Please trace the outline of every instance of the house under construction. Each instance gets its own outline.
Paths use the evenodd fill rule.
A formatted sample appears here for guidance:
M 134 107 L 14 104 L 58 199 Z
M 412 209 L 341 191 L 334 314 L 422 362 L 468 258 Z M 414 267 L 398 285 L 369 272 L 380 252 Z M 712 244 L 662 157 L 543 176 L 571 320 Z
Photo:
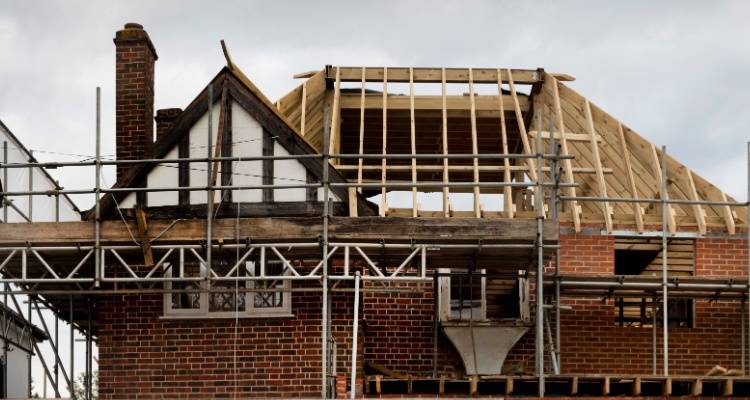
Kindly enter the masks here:
M 97 342 L 99 354 L 99 395 L 101 399 L 232 397 L 333 397 L 397 395 L 750 395 L 748 285 L 748 206 L 735 200 L 574 90 L 571 75 L 537 70 L 498 68 L 411 68 L 330 66 L 295 76 L 302 83 L 275 103 L 268 100 L 223 48 L 227 63 L 185 109 L 153 110 L 156 49 L 142 26 L 130 23 L 116 33 L 116 161 L 101 157 L 99 128 L 96 133 L 97 153 L 91 162 L 3 162 L 3 170 L 38 168 L 79 168 L 95 171 L 96 188 L 39 190 L 4 185 L 3 198 L 90 193 L 97 201 L 77 222 L 12 222 L 0 226 L 0 282 L 12 284 L 11 294 L 31 294 Z M 118 181 L 110 187 L 102 185 L 101 168 L 116 165 Z M 57 356 L 45 364 L 65 369 L 66 362 Z

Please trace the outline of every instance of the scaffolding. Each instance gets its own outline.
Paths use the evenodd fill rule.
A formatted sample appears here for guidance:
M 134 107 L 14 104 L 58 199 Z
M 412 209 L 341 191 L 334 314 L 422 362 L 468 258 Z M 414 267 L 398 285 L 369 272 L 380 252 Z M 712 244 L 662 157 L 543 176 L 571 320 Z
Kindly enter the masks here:
M 330 313 L 331 292 L 354 291 L 354 302 L 358 305 L 360 292 L 399 290 L 392 287 L 362 288 L 363 281 L 432 283 L 435 277 L 428 259 L 428 253 L 460 257 L 481 250 L 491 256 L 516 252 L 521 259 L 534 255 L 535 300 L 535 373 L 538 396 L 544 396 L 547 373 L 545 349 L 553 349 L 553 377 L 561 365 L 561 299 L 567 292 L 574 296 L 601 296 L 621 292 L 647 293 L 662 304 L 663 321 L 667 321 L 667 300 L 671 295 L 733 299 L 744 303 L 750 295 L 750 272 L 746 283 L 728 279 L 670 280 L 667 267 L 667 251 L 662 251 L 662 274 L 660 279 L 586 278 L 567 277 L 560 273 L 558 240 L 560 204 L 593 203 L 609 207 L 609 203 L 655 204 L 661 207 L 661 230 L 654 232 L 666 250 L 668 238 L 674 235 L 670 220 L 669 206 L 747 207 L 749 202 L 672 199 L 668 197 L 667 160 L 666 147 L 661 148 L 660 198 L 615 197 L 574 195 L 577 185 L 569 176 L 571 155 L 564 151 L 565 143 L 549 133 L 549 152 L 543 152 L 542 111 L 536 110 L 533 117 L 536 134 L 535 152 L 492 154 L 474 151 L 464 154 L 385 154 L 343 153 L 332 148 L 331 124 L 337 110 L 325 109 L 321 153 L 283 156 L 223 157 L 214 155 L 212 109 L 215 96 L 209 85 L 207 157 L 131 160 L 104 160 L 101 154 L 100 92 L 97 87 L 96 153 L 93 161 L 2 163 L 4 177 L 11 168 L 95 167 L 94 189 L 19 190 L 2 192 L 5 214 L 15 196 L 56 196 L 72 194 L 93 194 L 95 198 L 94 218 L 76 225 L 93 227 L 93 234 L 87 233 L 83 240 L 65 238 L 47 243 L 23 238 L 0 244 L 0 269 L 5 296 L 9 296 L 20 314 L 21 310 L 14 297 L 18 294 L 30 294 L 29 317 L 32 305 L 41 318 L 39 302 L 61 315 L 60 298 L 69 299 L 68 317 L 72 330 L 76 324 L 86 335 L 86 399 L 91 397 L 93 326 L 91 311 L 97 295 L 136 293 L 174 293 L 259 291 L 242 285 L 223 290 L 218 283 L 260 281 L 306 281 L 319 283 L 320 287 L 295 287 L 288 290 L 321 292 L 321 398 L 332 396 L 331 351 L 332 339 Z M 451 188 L 473 191 L 476 213 L 479 190 L 485 188 L 510 193 L 510 189 L 528 189 L 533 198 L 535 215 L 530 237 L 523 240 L 475 238 L 470 242 L 452 240 L 398 237 L 387 241 L 367 235 L 333 236 L 340 218 L 333 216 L 330 192 L 334 188 L 353 190 L 373 189 L 385 193 L 387 189 L 435 189 L 447 193 Z M 321 224 L 284 238 L 270 236 L 250 237 L 241 233 L 240 219 L 222 221 L 215 218 L 214 192 L 292 188 L 323 189 Z M 207 219 L 200 222 L 175 221 L 158 225 L 161 231 L 147 242 L 151 251 L 158 255 L 153 266 L 144 271 L 136 261 L 144 249 L 131 232 L 138 228 L 127 220 L 104 223 L 100 207 L 103 196 L 119 193 L 141 193 L 170 191 L 206 192 Z M 312 159 L 321 162 L 323 177 L 319 183 L 240 185 L 214 184 L 212 177 L 218 162 Z M 101 187 L 102 166 L 180 163 L 205 163 L 207 185 L 183 187 Z M 426 161 L 471 160 L 474 175 L 472 182 L 418 182 L 415 175 L 411 182 L 388 181 L 384 175 L 381 182 L 365 182 L 361 177 L 363 160 L 380 161 L 384 167 L 389 160 Z M 38 351 L 45 373 L 60 396 L 58 368 L 69 387 L 74 376 L 73 358 L 66 370 L 58 353 L 59 343 L 55 342 L 53 368 L 44 359 L 44 354 Z M 356 182 L 331 182 L 328 165 L 336 165 L 342 160 L 357 160 L 360 174 Z M 499 160 L 507 166 L 503 181 L 479 182 L 478 160 Z M 213 267 L 213 251 L 234 250 L 239 256 L 228 272 L 216 272 Z M 510 181 L 507 160 L 519 160 L 527 165 L 525 172 L 535 177 L 527 181 Z M 357 367 L 358 307 L 354 307 L 351 381 L 353 398 Z M 663 377 L 669 377 L 669 324 L 662 323 Z M 259 276 L 240 275 L 241 265 L 251 256 L 261 257 Z M 184 261 L 191 259 L 206 267 L 207 273 L 199 277 L 185 275 Z M 271 256 L 281 261 L 287 273 L 266 275 L 265 260 Z M 181 271 L 166 278 L 161 272 L 170 256 L 180 260 L 170 268 Z M 370 251 L 388 255 L 390 270 L 371 259 Z M 201 283 L 200 289 L 175 289 L 161 284 Z M 350 261 L 355 255 L 364 260 L 365 271 L 354 271 Z M 194 236 L 169 236 L 184 224 Z M 656 372 L 656 324 L 653 325 L 653 376 Z M 306 258 L 306 271 L 292 264 L 292 256 Z M 87 320 L 76 318 L 73 310 L 82 303 Z M 745 330 L 743 324 L 742 365 L 746 365 Z M 8 236 L 24 230 L 19 226 L 6 226 Z M 229 234 L 234 240 L 217 239 L 217 229 Z M 545 264 L 552 260 L 555 267 L 553 274 L 545 274 Z M 553 309 L 554 321 L 544 321 L 546 308 Z M 338 287 L 340 281 L 352 281 L 354 289 Z M 548 133 L 559 129 L 555 121 L 549 121 Z M 337 67 L 335 82 L 337 92 L 342 73 Z M 342 268 L 333 268 L 334 258 L 342 261 Z M 203 223 L 205 235 L 194 235 Z M 49 232 L 39 232 L 32 238 L 42 238 Z M 750 142 L 748 146 L 748 171 L 750 175 Z M 488 226 L 501 221 L 482 220 Z M 54 298 L 58 305 L 49 304 L 46 298 Z M 73 355 L 74 345 L 71 333 L 70 351 Z M 52 222 L 50 233 L 59 233 Z M 69 268 L 60 270 L 61 259 Z M 367 71 L 361 70 L 363 83 Z M 750 325 L 750 309 L 746 321 Z M 472 104 L 472 123 L 475 118 Z

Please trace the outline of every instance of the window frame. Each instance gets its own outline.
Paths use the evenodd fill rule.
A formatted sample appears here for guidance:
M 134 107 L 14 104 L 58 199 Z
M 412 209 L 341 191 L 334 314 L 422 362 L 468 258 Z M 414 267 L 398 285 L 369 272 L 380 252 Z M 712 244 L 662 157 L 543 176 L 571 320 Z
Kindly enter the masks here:
M 201 292 L 199 300 L 200 308 L 173 308 L 171 291 L 174 282 L 166 281 L 164 286 L 167 291 L 163 296 L 163 308 L 162 319 L 201 319 L 224 318 L 274 318 L 293 317 L 292 306 L 291 280 L 283 279 L 282 296 L 282 306 L 270 308 L 254 308 L 254 301 L 248 301 L 249 297 L 255 294 L 251 289 L 256 285 L 254 280 L 249 279 L 240 282 L 240 288 L 244 282 L 245 309 L 238 311 L 209 311 L 211 291 L 207 290 L 208 281 L 200 281 Z M 174 265 L 166 261 L 162 266 L 165 278 L 172 278 Z M 255 261 L 245 261 L 245 266 L 248 276 L 254 276 Z M 208 272 L 204 261 L 199 261 L 201 278 L 206 278 Z M 289 276 L 290 270 L 284 268 L 284 276 Z

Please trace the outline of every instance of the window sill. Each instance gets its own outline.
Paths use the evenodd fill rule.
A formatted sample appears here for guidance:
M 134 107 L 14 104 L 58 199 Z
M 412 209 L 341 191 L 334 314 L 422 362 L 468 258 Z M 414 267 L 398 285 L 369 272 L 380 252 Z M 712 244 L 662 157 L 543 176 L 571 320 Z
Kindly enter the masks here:
M 249 314 L 244 312 L 239 314 L 229 313 L 195 314 L 163 315 L 158 319 L 167 321 L 172 320 L 196 320 L 229 319 L 282 319 L 293 318 L 296 316 L 292 313 L 279 313 L 257 314 Z

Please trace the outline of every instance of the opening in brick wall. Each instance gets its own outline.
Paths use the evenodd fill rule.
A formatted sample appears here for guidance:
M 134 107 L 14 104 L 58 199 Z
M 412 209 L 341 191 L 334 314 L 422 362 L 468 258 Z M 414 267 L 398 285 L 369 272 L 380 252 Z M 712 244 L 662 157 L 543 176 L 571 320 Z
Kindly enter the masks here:
M 661 277 L 662 273 L 662 245 L 661 238 L 615 238 L 615 275 Z M 659 326 L 663 325 L 663 313 L 660 299 L 636 296 L 615 298 L 615 324 L 619 326 L 640 327 L 652 327 L 655 323 Z M 667 261 L 667 272 L 669 277 L 690 276 L 694 275 L 694 239 L 669 239 L 666 247 Z M 692 299 L 674 298 L 667 301 L 667 321 L 669 327 L 694 327 L 694 304 Z

